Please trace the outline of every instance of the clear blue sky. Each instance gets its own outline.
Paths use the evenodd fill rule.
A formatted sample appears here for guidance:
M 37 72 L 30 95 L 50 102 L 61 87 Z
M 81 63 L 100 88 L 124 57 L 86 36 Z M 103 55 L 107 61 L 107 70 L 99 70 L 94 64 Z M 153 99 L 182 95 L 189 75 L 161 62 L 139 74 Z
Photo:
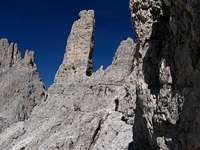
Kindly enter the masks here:
M 34 50 L 36 54 L 36 62 L 41 79 L 42 79 L 47 87 L 52 84 L 56 72 L 62 61 L 67 37 L 70 31 L 72 23 L 78 18 L 79 11 L 85 9 L 91 9 L 95 10 L 96 22 L 95 43 L 95 47 L 93 56 L 94 70 L 96 70 L 102 65 L 106 67 L 111 63 L 114 54 L 121 40 L 125 39 L 128 37 L 133 37 L 133 34 L 131 24 L 129 8 L 129 0 L 0 0 L 0 38 L 8 38 L 10 41 L 19 43 L 20 50 L 23 54 L 26 49 Z

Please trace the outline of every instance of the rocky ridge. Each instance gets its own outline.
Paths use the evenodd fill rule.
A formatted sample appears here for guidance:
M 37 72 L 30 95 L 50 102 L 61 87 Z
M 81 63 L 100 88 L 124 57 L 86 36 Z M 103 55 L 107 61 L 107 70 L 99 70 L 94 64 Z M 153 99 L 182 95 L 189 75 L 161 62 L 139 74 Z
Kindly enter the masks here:
M 105 69 L 101 68 L 93 73 L 92 68 L 93 37 L 95 29 L 95 20 L 94 11 L 90 10 L 81 11 L 79 15 L 80 17 L 73 25 L 68 39 L 63 61 L 56 75 L 53 85 L 48 89 L 46 93 L 38 76 L 34 62 L 34 53 L 27 51 L 23 60 L 20 55 L 16 44 L 8 44 L 8 41 L 4 39 L 0 40 L 0 80 L 2 98 L 0 100 L 0 116 L 2 119 L 0 126 L 0 149 L 5 150 L 122 150 L 196 150 L 200 149 L 199 124 L 199 86 L 200 81 L 199 69 L 200 31 L 198 27 L 200 20 L 198 13 L 200 5 L 197 0 L 190 1 L 178 0 L 174 1 L 170 0 L 130 0 L 130 7 L 134 30 L 137 36 L 137 41 L 136 43 L 130 38 L 121 42 L 116 52 L 111 65 Z
M 23 59 L 22 59 L 20 54 L 18 48 L 17 44 L 13 43 L 9 44 L 8 40 L 4 39 L 0 39 L 0 80 L 0 98 L 0 133 L 4 131 L 5 128 L 16 122 L 20 121 L 24 121 L 28 119 L 35 105 L 38 105 L 44 99 L 46 94 L 44 89 L 43 84 L 39 79 L 34 61 L 34 52 L 27 50 L 25 55 Z

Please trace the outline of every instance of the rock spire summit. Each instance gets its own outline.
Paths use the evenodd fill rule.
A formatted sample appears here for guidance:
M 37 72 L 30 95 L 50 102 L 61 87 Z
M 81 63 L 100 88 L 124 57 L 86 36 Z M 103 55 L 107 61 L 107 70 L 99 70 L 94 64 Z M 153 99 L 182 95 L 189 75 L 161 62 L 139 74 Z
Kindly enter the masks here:
M 10 45 L 7 39 L 0 39 L 0 68 L 7 68 L 12 66 L 17 63 L 20 59 L 20 55 L 18 49 L 18 47 L 16 43 L 10 43 Z
M 95 27 L 94 11 L 92 10 L 84 10 L 79 13 L 80 19 L 74 22 L 70 33 L 68 38 L 67 43 L 66 49 L 64 57 L 63 62 L 60 67 L 58 72 L 57 73 L 55 80 L 56 83 L 61 83 L 64 81 L 72 80 L 72 78 L 82 77 L 85 75 L 90 76 L 92 73 L 92 62 L 93 42 L 93 34 Z

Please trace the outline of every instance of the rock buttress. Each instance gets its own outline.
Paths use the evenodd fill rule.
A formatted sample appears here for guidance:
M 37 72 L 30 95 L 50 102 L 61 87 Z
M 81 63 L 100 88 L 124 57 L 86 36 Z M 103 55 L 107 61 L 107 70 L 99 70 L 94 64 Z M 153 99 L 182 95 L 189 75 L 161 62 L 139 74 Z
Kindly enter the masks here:
M 135 148 L 143 150 L 148 148 L 151 149 L 178 150 L 195 150 L 200 149 L 200 138 L 199 133 L 200 125 L 199 116 L 200 112 L 199 93 L 200 80 L 199 67 L 199 53 L 200 47 L 199 43 L 200 35 L 200 31 L 198 25 L 200 23 L 199 12 L 200 4 L 198 0 L 190 1 L 178 0 L 174 1 L 170 0 L 131 0 L 130 3 L 131 13 L 133 20 L 133 25 L 138 38 L 137 48 L 138 46 L 137 52 L 140 53 L 141 57 L 138 61 L 140 73 L 137 75 L 138 79 L 137 86 L 137 98 L 139 102 L 136 107 L 140 110 L 136 115 L 141 117 L 135 123 L 134 128 Z M 140 130 L 141 125 L 145 129 Z

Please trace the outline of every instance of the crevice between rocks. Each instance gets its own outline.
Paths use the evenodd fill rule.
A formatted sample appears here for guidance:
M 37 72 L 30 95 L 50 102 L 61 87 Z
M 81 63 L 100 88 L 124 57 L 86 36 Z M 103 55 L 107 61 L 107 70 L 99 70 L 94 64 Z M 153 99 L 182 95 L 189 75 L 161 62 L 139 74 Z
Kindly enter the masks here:
M 88 149 L 89 150 L 90 150 L 95 143 L 99 136 L 103 122 L 103 120 L 102 118 L 99 122 L 97 127 L 92 137 L 92 140 Z

